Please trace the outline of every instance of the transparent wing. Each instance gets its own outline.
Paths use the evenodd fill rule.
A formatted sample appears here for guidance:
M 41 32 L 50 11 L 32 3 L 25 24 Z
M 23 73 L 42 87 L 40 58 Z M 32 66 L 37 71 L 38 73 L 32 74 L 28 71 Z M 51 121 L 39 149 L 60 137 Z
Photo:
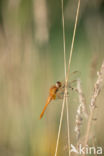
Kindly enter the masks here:
M 57 91 L 56 95 L 56 99 L 63 99 L 64 95 L 65 88 L 62 88 L 62 87 Z
M 73 72 L 69 75 L 69 79 L 68 86 L 69 88 L 73 88 L 76 87 L 77 80 L 78 80 L 81 74 L 79 71 L 75 71 Z
M 65 88 L 65 84 L 64 82 L 61 88 L 60 87 L 56 94 L 56 99 L 63 99 L 64 95 Z M 76 87 L 74 87 L 77 81 L 75 80 L 71 81 L 73 82 L 68 82 L 68 91 L 69 93 L 69 89 L 73 91 L 76 90 L 74 88 Z M 67 94 L 67 96 L 68 96 L 68 95 Z
M 69 81 L 71 81 L 79 78 L 81 74 L 79 71 L 73 71 L 73 72 L 69 74 Z
M 68 82 L 68 87 L 71 88 L 76 86 L 77 80 L 73 80 Z
M 75 71 L 71 73 L 69 78 L 70 80 L 68 83 L 68 91 L 70 89 L 74 91 L 76 87 L 77 79 L 79 78 L 80 74 L 80 72 L 79 71 Z M 56 99 L 63 99 L 65 87 L 65 81 L 60 82 L 62 83 L 62 87 L 57 91 L 56 95 Z M 76 78 L 76 79 L 75 80 L 75 78 Z
M 78 71 L 73 71 L 73 72 L 69 74 L 69 82 L 73 82 L 71 81 L 76 80 L 80 77 L 81 73 Z M 65 80 L 63 80 L 62 83 L 65 83 Z
M 69 81 L 68 84 L 68 88 L 75 87 L 77 82 L 77 80 L 71 80 L 73 81 Z M 63 86 L 59 89 L 65 88 L 65 82 L 63 80 L 62 85 Z

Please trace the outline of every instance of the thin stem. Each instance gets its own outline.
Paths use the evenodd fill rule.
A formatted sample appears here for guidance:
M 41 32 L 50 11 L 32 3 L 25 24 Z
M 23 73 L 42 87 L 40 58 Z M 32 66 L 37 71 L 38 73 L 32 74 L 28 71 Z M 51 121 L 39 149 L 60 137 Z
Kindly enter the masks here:
M 67 93 L 68 79 L 69 74 L 70 70 L 70 67 L 72 55 L 74 43 L 76 30 L 78 18 L 80 5 L 80 0 L 78 0 L 78 3 L 76 17 L 75 22 L 73 35 L 71 47 L 70 52 L 68 67 L 68 71 L 66 74 L 66 58 L 65 43 L 65 37 L 64 24 L 64 20 L 63 5 L 63 0 L 62 1 L 62 14 L 63 28 L 63 37 L 64 51 L 64 59 L 65 73 L 65 89 L 64 96 L 63 100 L 61 113 L 59 127 L 57 139 L 56 145 L 55 156 L 57 156 L 58 147 L 59 143 L 60 134 L 62 125 L 63 115 L 65 103 L 66 100 L 67 112 L 67 119 L 68 133 L 68 143 L 70 144 L 69 129 L 69 122 L 68 107 L 68 103 L 66 97 Z M 70 145 L 69 148 L 69 156 L 71 155 L 70 150 Z
M 64 54 L 64 63 L 65 75 L 65 79 L 66 77 L 66 48 L 65 35 L 65 30 L 64 21 L 64 17 L 63 4 L 63 0 L 61 0 L 62 12 L 62 21 L 63 35 L 63 40 Z M 59 142 L 60 135 L 62 122 L 64 109 L 66 99 L 64 95 L 64 97 L 62 107 L 62 109 L 61 114 L 59 127 L 57 140 L 56 147 L 55 156 L 57 155 L 58 146 Z M 68 134 L 68 138 L 69 138 L 69 132 Z M 67 126 L 69 126 L 68 124 L 67 122 Z M 69 131 L 69 127 L 68 128 Z M 67 115 L 68 117 L 68 114 Z M 68 140 L 69 140 L 70 139 L 68 139 Z
M 63 120 L 64 105 L 65 106 L 65 96 L 64 96 L 64 98 L 63 98 L 63 104 L 62 104 L 61 116 L 60 116 L 59 130 L 58 130 L 57 142 L 56 142 L 56 150 L 55 150 L 55 156 L 57 156 L 58 146 L 59 145 L 59 138 L 60 138 L 61 126 L 62 126 L 62 120 Z M 65 94 L 64 94 L 65 95 Z
M 70 129 L 69 125 L 70 127 L 69 122 L 69 115 L 68 104 L 68 100 L 66 96 L 65 95 L 66 99 L 66 105 L 67 117 L 67 126 L 68 138 L 68 148 L 69 156 L 70 156 Z
M 64 17 L 64 9 L 63 0 L 61 0 L 62 8 L 62 21 L 63 35 L 63 39 L 64 53 L 64 62 L 65 76 L 65 80 L 66 78 L 66 47 L 65 34 L 65 30 Z M 69 121 L 69 114 L 68 105 L 67 96 L 66 96 L 65 97 L 66 108 L 67 116 L 67 131 L 68 135 L 67 133 L 68 137 L 68 147 L 70 147 L 70 134 Z M 69 155 L 70 156 L 70 148 L 68 148 L 69 150 L 68 149 Z M 66 91 L 67 93 L 67 89 L 66 87 Z M 65 92 L 65 96 L 66 94 Z
M 72 42 L 71 46 L 69 59 L 68 68 L 67 77 L 66 81 L 68 81 L 70 69 L 71 62 L 73 50 L 74 43 L 76 31 L 78 19 L 79 12 L 80 6 L 80 0 L 78 0 L 78 5 L 77 9 L 75 22 L 73 35 Z
M 66 47 L 65 34 L 65 28 L 64 19 L 64 15 L 63 4 L 63 0 L 61 0 L 62 8 L 62 21 L 63 35 L 63 40 L 64 54 L 64 63 L 65 75 L 65 79 L 66 77 Z

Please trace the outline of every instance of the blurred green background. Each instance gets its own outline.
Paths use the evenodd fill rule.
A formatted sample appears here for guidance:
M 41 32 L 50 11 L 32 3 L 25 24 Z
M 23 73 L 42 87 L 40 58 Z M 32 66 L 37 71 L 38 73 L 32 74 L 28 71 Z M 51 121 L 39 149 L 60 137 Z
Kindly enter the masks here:
M 40 114 L 45 104 L 50 86 L 54 84 L 58 80 L 64 80 L 64 62 L 63 47 L 62 30 L 61 7 L 61 0 L 0 0 L 0 156 L 50 156 L 54 155 L 55 148 L 60 116 L 62 100 L 53 101 L 49 106 L 42 120 L 39 120 Z M 87 103 L 89 105 L 94 83 L 97 77 L 96 73 L 99 69 L 102 63 L 104 56 L 104 0 L 86 0 L 81 2 L 80 12 L 75 41 L 71 67 L 71 71 L 79 70 L 81 74 L 80 76 L 83 91 L 85 94 Z M 77 6 L 77 0 L 64 0 L 65 29 L 66 37 L 66 43 L 67 63 L 68 61 L 71 43 L 76 12 Z M 99 97 L 98 104 L 98 108 L 96 111 L 95 117 L 97 117 L 96 128 L 92 130 L 91 137 L 96 135 L 97 145 L 104 146 L 104 138 L 103 129 L 104 119 L 103 121 L 104 113 L 104 100 L 103 98 L 104 94 L 104 89 Z M 78 98 L 76 93 L 70 91 L 69 106 L 70 119 L 71 141 L 74 145 L 76 141 L 74 129 L 75 125 L 75 117 L 78 104 Z M 66 108 L 65 111 L 62 128 L 59 147 L 58 151 L 58 155 L 63 156 L 67 155 L 68 149 L 64 150 L 67 144 L 67 142 Z M 84 129 L 82 132 L 82 138 L 84 134 Z

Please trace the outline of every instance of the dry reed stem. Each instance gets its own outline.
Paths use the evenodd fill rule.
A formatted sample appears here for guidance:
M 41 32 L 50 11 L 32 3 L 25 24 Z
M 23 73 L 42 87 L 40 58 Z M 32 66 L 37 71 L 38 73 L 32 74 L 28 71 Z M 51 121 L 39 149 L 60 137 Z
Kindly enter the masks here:
M 85 138 L 84 145 L 85 147 L 88 143 L 89 136 L 91 127 L 91 125 L 93 118 L 94 111 L 96 107 L 96 100 L 101 90 L 102 86 L 102 82 L 104 79 L 104 63 L 103 61 L 101 68 L 99 72 L 97 72 L 97 76 L 98 76 L 97 80 L 94 86 L 94 91 L 91 99 L 90 108 L 90 112 L 88 121 L 87 126 L 87 127 Z M 83 155 L 85 156 L 85 154 Z
M 70 133 L 69 120 L 69 116 L 68 103 L 67 96 L 66 98 L 66 105 L 67 117 L 67 125 L 68 137 L 68 147 L 71 147 L 70 146 L 71 143 L 70 142 Z M 68 148 L 69 156 L 70 156 L 70 148 L 69 148 Z
M 70 67 L 72 55 L 74 43 L 76 31 L 78 19 L 79 12 L 80 6 L 80 0 L 78 0 L 78 4 L 77 9 L 75 22 L 73 35 L 72 42 L 71 46 L 69 59 L 68 68 L 67 76 L 66 83 L 68 80 L 70 71 Z
M 63 0 L 61 0 L 62 8 L 62 21 L 63 35 L 63 39 L 64 53 L 64 62 L 65 76 L 65 80 L 66 78 L 66 48 L 65 35 L 65 30 L 64 17 L 64 7 Z M 69 121 L 69 115 L 68 104 L 67 97 L 66 99 L 65 103 L 66 101 L 66 105 L 67 119 L 67 132 L 68 134 L 67 133 L 68 137 L 68 145 L 70 148 L 70 134 Z M 70 156 L 70 149 L 67 151 L 69 152 L 69 156 Z
M 64 108 L 65 102 L 65 100 L 67 104 L 67 97 L 66 99 L 67 95 L 66 97 L 67 93 L 68 79 L 69 77 L 70 67 L 72 55 L 74 43 L 76 31 L 77 24 L 79 12 L 80 4 L 80 0 L 78 0 L 78 3 L 76 17 L 75 22 L 73 35 L 71 47 L 70 52 L 69 60 L 68 67 L 68 71 L 66 75 L 65 82 L 65 89 L 64 96 L 63 100 L 61 113 L 59 127 L 57 141 L 56 143 L 55 156 L 57 156 L 57 154 L 59 142 L 60 135 L 62 123 L 63 117 Z M 69 156 L 71 155 L 70 150 L 70 145 L 69 148 Z M 68 108 L 68 105 L 66 105 L 67 107 Z M 68 109 L 66 110 L 68 111 Z M 63 2 L 62 3 L 63 5 Z M 66 61 L 66 58 L 65 59 Z

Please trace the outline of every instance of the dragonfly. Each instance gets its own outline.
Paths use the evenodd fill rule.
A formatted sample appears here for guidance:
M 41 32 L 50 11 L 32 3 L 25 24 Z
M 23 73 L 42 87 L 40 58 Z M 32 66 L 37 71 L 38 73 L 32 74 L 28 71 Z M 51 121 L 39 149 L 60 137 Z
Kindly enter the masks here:
M 46 101 L 46 103 L 43 109 L 43 110 L 40 115 L 40 120 L 42 118 L 45 112 L 47 107 L 51 102 L 53 100 L 59 99 L 63 99 L 64 95 L 65 87 L 65 81 L 60 82 L 62 81 L 57 81 L 55 85 L 51 86 L 50 90 L 49 88 L 49 93 L 48 97 Z M 73 80 L 69 82 L 68 83 L 68 88 L 72 89 L 70 90 L 76 90 L 73 88 L 73 84 L 78 80 Z M 77 71 L 76 71 L 71 74 L 75 74 L 79 72 Z

